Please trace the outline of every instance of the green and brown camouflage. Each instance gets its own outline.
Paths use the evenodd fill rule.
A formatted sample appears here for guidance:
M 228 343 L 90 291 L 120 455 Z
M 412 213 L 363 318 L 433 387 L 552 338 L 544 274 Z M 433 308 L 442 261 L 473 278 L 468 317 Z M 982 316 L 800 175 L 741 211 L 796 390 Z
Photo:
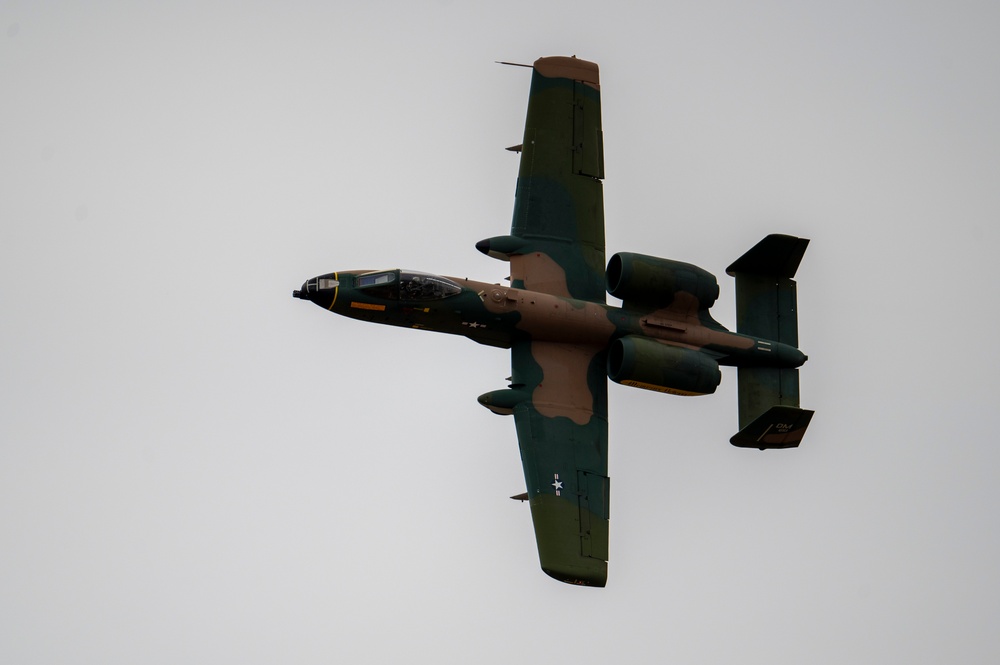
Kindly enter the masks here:
M 336 313 L 363 321 L 465 336 L 479 343 L 511 350 L 512 373 L 507 387 L 480 395 L 478 402 L 495 413 L 514 416 L 526 486 L 524 497 L 529 501 L 542 570 L 562 582 L 603 587 L 607 578 L 609 507 L 607 378 L 629 386 L 678 395 L 712 394 L 721 382 L 720 364 L 739 367 L 740 431 L 730 439 L 735 446 L 762 448 L 797 447 L 813 412 L 799 409 L 797 368 L 807 359 L 797 347 L 794 274 L 808 241 L 784 235 L 769 235 L 727 269 L 737 280 L 737 333 L 722 327 L 708 312 L 720 293 L 716 277 L 695 265 L 632 253 L 617 253 L 605 264 L 602 180 L 604 174 L 598 65 L 574 58 L 541 58 L 534 63 L 523 143 L 513 148 L 521 153 L 511 234 L 480 241 L 476 247 L 489 256 L 510 262 L 510 286 L 399 269 L 333 272 L 308 280 L 294 295 Z M 621 306 L 607 305 L 605 292 L 623 301 Z

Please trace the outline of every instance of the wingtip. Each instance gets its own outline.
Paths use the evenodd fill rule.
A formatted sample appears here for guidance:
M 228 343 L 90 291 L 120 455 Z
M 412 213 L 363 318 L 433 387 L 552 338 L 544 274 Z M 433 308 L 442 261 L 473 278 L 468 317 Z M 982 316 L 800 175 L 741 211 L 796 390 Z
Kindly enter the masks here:
M 550 56 L 537 59 L 534 63 L 534 68 L 539 74 L 548 78 L 566 78 L 584 82 L 598 88 L 600 84 L 599 67 L 596 63 L 578 58 L 574 56 L 570 57 L 564 56 Z
M 575 586 L 581 586 L 601 588 L 605 587 L 607 582 L 607 569 L 606 564 L 599 569 L 590 569 L 586 570 L 576 569 L 566 569 L 566 570 L 547 568 L 542 567 L 542 571 L 547 575 L 558 581 Z

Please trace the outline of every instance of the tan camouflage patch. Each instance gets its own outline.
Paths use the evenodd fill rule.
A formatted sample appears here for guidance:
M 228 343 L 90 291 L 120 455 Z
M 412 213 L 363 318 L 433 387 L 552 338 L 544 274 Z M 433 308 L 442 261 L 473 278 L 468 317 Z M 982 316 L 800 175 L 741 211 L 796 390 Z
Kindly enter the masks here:
M 599 69 L 598 64 L 573 57 L 556 56 L 540 58 L 534 62 L 533 67 L 540 74 L 548 78 L 564 78 L 582 81 L 595 89 L 599 90 Z
M 525 289 L 564 297 L 570 297 L 565 271 L 557 262 L 547 255 L 539 252 L 533 252 L 525 255 L 514 255 L 510 257 L 511 269 L 511 280 L 523 280 Z
M 665 340 L 678 345 L 694 349 L 714 344 L 734 348 L 748 349 L 754 347 L 754 341 L 731 333 L 711 329 L 702 325 L 699 319 L 699 308 L 697 298 L 688 292 L 678 292 L 670 306 L 655 311 L 641 318 L 640 323 L 643 334 L 654 339 Z
M 598 347 L 590 346 L 542 342 L 531 342 L 531 355 L 542 369 L 543 378 L 532 394 L 532 402 L 535 408 L 542 416 L 553 417 L 565 416 L 578 425 L 587 425 L 593 414 L 594 396 L 587 383 L 587 371 L 591 361 L 599 351 Z

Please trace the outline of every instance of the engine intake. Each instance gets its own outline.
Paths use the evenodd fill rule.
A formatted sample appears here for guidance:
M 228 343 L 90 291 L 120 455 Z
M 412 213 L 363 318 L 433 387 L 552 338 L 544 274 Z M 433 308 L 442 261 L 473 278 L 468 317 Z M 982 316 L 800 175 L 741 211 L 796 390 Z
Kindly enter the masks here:
M 608 355 L 608 375 L 610 379 L 620 384 L 654 391 L 687 396 L 701 395 L 714 393 L 721 381 L 721 373 L 718 363 L 705 353 L 673 346 L 638 336 L 626 336 L 616 340 L 611 344 Z
M 697 299 L 699 309 L 709 309 L 719 297 L 719 287 L 716 277 L 698 266 L 677 261 L 639 254 L 624 252 L 612 256 L 607 267 L 606 276 L 607 290 L 613 296 L 629 303 L 655 307 L 668 307 L 674 300 L 676 295 L 681 292 L 689 293 Z

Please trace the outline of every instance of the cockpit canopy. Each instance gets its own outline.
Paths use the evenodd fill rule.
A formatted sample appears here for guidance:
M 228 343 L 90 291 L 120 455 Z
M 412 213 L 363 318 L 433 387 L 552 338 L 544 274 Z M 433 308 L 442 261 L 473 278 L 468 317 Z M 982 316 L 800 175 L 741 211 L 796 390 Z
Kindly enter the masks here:
M 355 286 L 376 297 L 412 301 L 443 299 L 461 293 L 461 286 L 448 279 L 440 276 L 414 271 L 394 270 L 392 271 L 380 271 L 361 274 L 356 277 Z

